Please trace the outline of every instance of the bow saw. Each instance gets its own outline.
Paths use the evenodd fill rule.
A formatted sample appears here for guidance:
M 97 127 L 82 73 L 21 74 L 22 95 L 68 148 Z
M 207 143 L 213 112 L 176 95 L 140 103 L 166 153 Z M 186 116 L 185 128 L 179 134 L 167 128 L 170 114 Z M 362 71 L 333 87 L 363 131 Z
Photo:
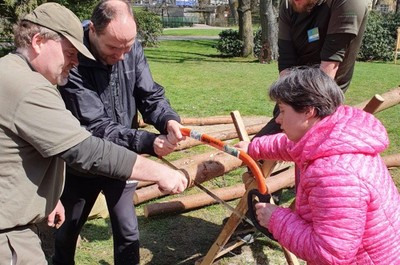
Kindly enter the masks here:
M 256 162 L 245 152 L 239 149 L 230 146 L 215 138 L 188 128 L 180 128 L 181 132 L 183 136 L 187 136 L 212 146 L 242 160 L 248 167 L 253 174 L 255 178 L 257 185 L 258 190 L 250 190 L 248 193 L 248 207 L 250 215 L 251 221 L 244 215 L 241 216 L 243 219 L 255 227 L 261 232 L 266 235 L 270 235 L 269 231 L 264 227 L 260 225 L 256 218 L 256 216 L 253 203 L 255 202 L 254 198 L 257 197 L 259 202 L 269 202 L 268 190 L 266 185 L 264 176 L 261 170 Z M 208 194 L 219 202 L 226 206 L 227 204 L 220 199 L 202 186 L 195 182 L 196 185 Z M 238 214 L 236 210 L 231 208 L 233 207 L 228 207 L 233 213 Z

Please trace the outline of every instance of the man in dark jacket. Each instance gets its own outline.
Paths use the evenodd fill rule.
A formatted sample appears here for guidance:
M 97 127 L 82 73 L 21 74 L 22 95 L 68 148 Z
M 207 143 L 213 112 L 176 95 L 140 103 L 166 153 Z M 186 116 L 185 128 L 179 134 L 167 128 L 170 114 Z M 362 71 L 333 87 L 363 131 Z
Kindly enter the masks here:
M 177 144 L 183 137 L 180 131 L 180 118 L 172 108 L 165 96 L 164 88 L 153 81 L 143 50 L 137 38 L 136 26 L 129 1 L 118 0 L 100 2 L 94 9 L 91 20 L 84 30 L 85 44 L 95 57 L 96 61 L 82 57 L 79 58 L 80 66 L 72 70 L 68 83 L 59 89 L 68 109 L 78 118 L 83 126 L 94 135 L 111 141 L 139 153 L 157 156 L 163 156 L 173 151 Z M 116 265 L 127 264 L 139 264 L 139 235 L 137 219 L 132 201 L 137 182 L 114 180 L 94 175 L 88 176 L 69 169 L 67 173 L 66 184 L 61 200 L 65 207 L 66 221 L 56 234 L 54 264 L 74 264 L 74 258 L 77 238 L 100 192 L 104 192 L 111 220 L 114 243 L 114 260 Z M 154 125 L 161 135 L 138 129 L 137 115 L 140 111 L 146 123 Z

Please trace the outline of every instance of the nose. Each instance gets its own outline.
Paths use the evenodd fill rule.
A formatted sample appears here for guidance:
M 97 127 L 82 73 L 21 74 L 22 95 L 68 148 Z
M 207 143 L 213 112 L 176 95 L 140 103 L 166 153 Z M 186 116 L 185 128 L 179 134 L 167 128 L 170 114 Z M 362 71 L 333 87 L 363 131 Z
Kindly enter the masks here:
M 118 57 L 119 60 L 123 60 L 124 58 L 125 53 L 123 52 L 124 53 L 120 53 Z
M 277 122 L 280 126 L 282 123 L 282 117 L 280 112 L 277 117 L 275 118 L 276 124 Z

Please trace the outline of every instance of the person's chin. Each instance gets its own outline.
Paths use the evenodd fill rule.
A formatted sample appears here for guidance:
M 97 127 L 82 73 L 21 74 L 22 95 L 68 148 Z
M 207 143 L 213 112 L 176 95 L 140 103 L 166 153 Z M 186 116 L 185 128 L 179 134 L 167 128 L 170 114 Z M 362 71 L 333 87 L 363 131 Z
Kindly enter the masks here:
M 58 80 L 57 85 L 62 86 L 66 85 L 68 81 L 68 76 L 66 77 L 61 76 Z
M 113 65 L 116 64 L 119 60 L 111 59 L 107 61 L 108 66 L 109 65 Z

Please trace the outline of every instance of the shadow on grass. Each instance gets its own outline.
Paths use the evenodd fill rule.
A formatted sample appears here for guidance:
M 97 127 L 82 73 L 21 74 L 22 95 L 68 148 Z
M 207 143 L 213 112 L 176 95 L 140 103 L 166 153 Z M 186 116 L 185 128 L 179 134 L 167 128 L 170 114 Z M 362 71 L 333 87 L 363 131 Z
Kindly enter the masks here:
M 176 46 L 170 45 L 172 46 L 167 45 L 162 47 L 156 48 L 146 48 L 146 55 L 147 59 L 154 62 L 167 63 L 174 63 L 197 62 L 203 61 L 208 62 L 217 62 L 248 63 L 259 63 L 257 58 L 237 58 L 219 54 L 214 46 L 218 42 L 214 41 L 194 40 L 188 40 L 184 41 L 167 41 L 170 42 L 175 42 Z M 209 53 L 210 48 L 215 50 L 214 54 Z M 178 46 L 184 46 L 179 49 L 175 48 Z M 193 50 L 197 50 L 201 52 L 192 52 Z M 193 46 L 198 47 L 198 49 L 194 49 Z M 203 53 L 200 51 L 206 51 Z
M 222 206 L 215 205 L 188 212 L 180 215 L 165 215 L 161 217 L 155 217 L 147 218 L 141 215 L 138 217 L 141 247 L 140 251 L 141 261 L 140 265 L 184 265 L 195 264 L 196 261 L 205 256 L 224 227 L 220 210 L 216 209 Z M 103 221 L 90 221 L 86 223 L 82 231 L 81 236 L 86 244 L 78 251 L 90 253 L 81 260 L 84 264 L 93 264 L 112 265 L 113 250 L 112 235 L 109 217 Z M 233 250 L 225 255 L 213 263 L 222 265 L 229 264 L 233 265 L 246 264 L 253 264 L 247 262 L 258 262 L 254 264 L 274 264 L 276 263 L 271 262 L 269 254 L 264 253 L 266 248 L 280 253 L 280 248 L 278 244 L 268 239 L 259 233 L 250 244 L 246 244 Z M 239 238 L 245 238 L 250 234 L 236 231 L 228 242 L 234 241 Z M 284 191 L 283 197 L 285 202 L 287 197 L 291 197 L 291 191 Z M 219 218 L 221 218 L 221 224 L 217 221 Z M 283 252 L 279 255 L 283 256 Z M 50 260 L 48 264 L 52 264 Z
M 199 218 L 181 215 L 170 216 L 147 218 L 140 216 L 139 221 L 141 244 L 141 264 L 146 264 L 169 265 L 176 264 L 185 265 L 194 264 L 196 260 L 205 254 L 211 246 L 222 228 L 222 226 L 216 224 Z
M 180 215 L 174 215 L 168 216 L 147 218 L 139 216 L 139 223 L 141 238 L 141 264 L 146 265 L 154 264 L 161 265 L 184 265 L 195 264 L 196 261 L 205 256 L 219 235 L 223 228 L 223 217 L 221 217 L 221 225 L 215 223 L 214 210 L 206 207 Z M 226 254 L 222 257 L 230 261 L 218 261 L 214 264 L 254 264 L 252 263 L 245 263 L 252 260 L 258 264 L 271 264 L 269 256 L 264 253 L 266 248 L 277 252 L 282 256 L 281 249 L 278 243 L 267 238 L 262 233 L 257 233 L 252 241 Z M 249 234 L 239 232 L 245 230 L 240 226 L 233 234 L 229 242 L 248 237 Z M 282 194 L 281 203 L 287 203 L 293 196 L 293 190 L 287 190 L 285 189 Z M 201 218 L 190 216 L 187 215 L 201 215 Z M 221 207 L 219 204 L 211 207 Z

